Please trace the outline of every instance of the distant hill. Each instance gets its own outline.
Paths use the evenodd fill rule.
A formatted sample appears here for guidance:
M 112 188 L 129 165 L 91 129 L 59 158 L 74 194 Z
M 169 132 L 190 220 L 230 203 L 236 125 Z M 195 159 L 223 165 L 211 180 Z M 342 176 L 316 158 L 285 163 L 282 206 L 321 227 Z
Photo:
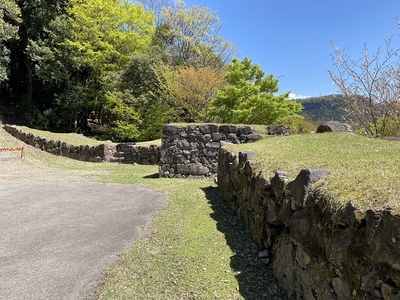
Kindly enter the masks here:
M 300 114 L 309 119 L 315 122 L 325 121 L 329 121 L 333 120 L 335 121 L 346 122 L 347 119 L 346 114 L 342 109 L 345 105 L 341 94 L 337 94 L 335 95 L 329 95 L 317 97 L 313 97 L 305 99 L 297 99 L 295 100 L 303 105 L 303 109 Z

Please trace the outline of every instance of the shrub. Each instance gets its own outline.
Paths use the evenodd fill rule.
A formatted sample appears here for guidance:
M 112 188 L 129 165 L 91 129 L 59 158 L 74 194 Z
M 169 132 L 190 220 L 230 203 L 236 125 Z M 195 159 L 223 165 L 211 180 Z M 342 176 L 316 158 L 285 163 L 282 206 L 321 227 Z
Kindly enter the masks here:
M 297 115 L 293 115 L 286 118 L 283 123 L 286 128 L 290 130 L 293 134 L 298 134 L 309 133 L 316 130 L 317 126 L 316 124 L 309 120 L 301 116 Z

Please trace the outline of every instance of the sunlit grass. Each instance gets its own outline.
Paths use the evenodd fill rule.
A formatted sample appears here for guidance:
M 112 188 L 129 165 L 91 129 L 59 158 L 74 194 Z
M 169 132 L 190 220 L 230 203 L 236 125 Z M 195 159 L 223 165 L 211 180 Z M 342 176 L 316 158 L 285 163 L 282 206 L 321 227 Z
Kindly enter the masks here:
M 58 141 L 59 140 L 71 145 L 82 145 L 97 146 L 101 144 L 109 144 L 107 145 L 118 144 L 107 140 L 105 141 L 93 139 L 94 138 L 87 137 L 82 134 L 72 133 L 54 133 L 54 132 L 38 130 L 24 126 L 17 126 L 17 128 L 27 133 L 31 133 L 34 135 L 50 140 Z M 161 139 L 156 139 L 158 140 L 138 142 L 137 145 L 147 147 L 151 145 L 157 145 L 157 146 L 161 145 Z
M 167 195 L 167 210 L 155 217 L 152 226 L 153 232 L 149 237 L 135 242 L 132 249 L 124 255 L 122 264 L 110 271 L 107 279 L 99 290 L 100 299 L 238 299 L 265 299 L 268 289 L 275 284 L 272 275 L 263 265 L 251 264 L 252 254 L 248 252 L 246 258 L 242 256 L 242 252 L 249 251 L 250 238 L 240 223 L 229 213 L 219 201 L 213 180 L 196 180 L 156 178 L 157 167 L 119 165 L 117 169 L 106 175 L 107 181 L 139 184 L 165 191 Z M 147 172 L 138 173 L 136 167 Z M 229 218 L 234 219 L 233 223 L 228 222 Z
M 244 151 L 252 151 L 257 153 L 256 159 L 258 167 L 265 170 L 265 177 L 273 176 L 275 171 L 282 171 L 289 172 L 291 181 L 295 178 L 302 168 L 313 168 L 330 170 L 331 174 L 322 180 L 323 187 L 338 203 L 343 204 L 351 200 L 355 200 L 356 204 L 361 208 L 385 207 L 400 208 L 400 143 L 391 141 L 369 138 L 364 136 L 342 133 L 326 133 L 324 134 L 310 134 L 268 138 L 253 144 L 228 146 L 235 152 Z
M 256 124 L 252 125 L 246 124 L 231 124 L 231 125 L 239 127 L 242 126 L 250 126 L 254 127 L 255 131 L 255 133 L 257 133 L 261 135 L 266 135 L 268 132 L 268 126 L 264 125 L 260 125 Z M 181 126 L 196 125 L 200 125 L 198 126 L 205 125 L 209 125 L 211 124 L 219 126 L 223 125 L 227 125 L 228 124 L 216 123 L 171 123 L 171 125 Z
M 82 134 L 72 133 L 56 133 L 48 131 L 44 131 L 31 128 L 24 126 L 17 126 L 17 128 L 27 133 L 31 133 L 36 136 L 39 136 L 46 139 L 51 140 L 57 141 L 59 140 L 71 145 L 83 145 L 96 146 L 102 144 L 114 144 L 110 141 L 102 141 L 94 139 L 87 137 Z
M 148 141 L 139 142 L 135 145 L 146 147 L 150 147 L 148 146 L 154 145 L 161 146 L 161 139 L 156 139 L 158 140 Z

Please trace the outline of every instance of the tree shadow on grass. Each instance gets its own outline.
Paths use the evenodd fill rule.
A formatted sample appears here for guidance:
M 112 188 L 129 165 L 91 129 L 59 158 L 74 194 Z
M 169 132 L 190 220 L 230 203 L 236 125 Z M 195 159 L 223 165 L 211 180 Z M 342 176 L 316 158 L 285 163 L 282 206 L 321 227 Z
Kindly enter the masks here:
M 155 174 L 151 174 L 143 177 L 143 178 L 150 179 L 156 179 L 160 178 L 159 173 L 153 173 Z
M 250 236 L 244 227 L 242 223 L 233 213 L 219 195 L 218 188 L 211 186 L 203 189 L 204 193 L 214 212 L 210 216 L 217 221 L 217 229 L 224 234 L 228 245 L 235 254 L 231 257 L 231 261 L 230 265 L 236 276 L 239 286 L 239 291 L 243 298 L 248 300 L 267 299 L 274 300 L 283 299 L 279 293 L 276 282 L 273 276 L 271 268 L 267 266 L 258 259 L 258 250 L 256 245 L 251 240 Z

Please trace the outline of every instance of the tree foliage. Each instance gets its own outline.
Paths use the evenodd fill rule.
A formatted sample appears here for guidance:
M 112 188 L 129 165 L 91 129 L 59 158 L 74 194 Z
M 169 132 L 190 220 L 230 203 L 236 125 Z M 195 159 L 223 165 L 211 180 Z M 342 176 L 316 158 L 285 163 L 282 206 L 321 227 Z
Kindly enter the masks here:
M 141 117 L 141 121 L 138 127 L 140 133 L 139 140 L 147 140 L 160 138 L 162 125 L 174 119 L 175 111 L 175 98 L 172 96 L 171 87 L 166 83 L 171 81 L 166 79 L 172 77 L 172 71 L 168 64 L 168 56 L 156 46 L 147 49 L 146 53 L 138 53 L 133 56 L 127 68 L 122 75 L 120 89 L 125 91 L 125 94 L 131 98 L 131 106 L 138 112 Z
M 211 119 L 208 115 L 208 107 L 210 102 L 216 95 L 218 90 L 223 88 L 225 82 L 224 77 L 222 72 L 218 72 L 208 67 L 197 69 L 192 66 L 187 67 L 180 67 L 176 72 L 176 97 L 179 104 L 184 111 L 184 122 L 207 122 Z
M 12 121 L 58 131 L 68 131 L 87 132 L 94 128 L 102 128 L 107 137 L 116 140 L 138 140 L 160 138 L 162 125 L 168 122 L 209 122 L 211 118 L 228 121 L 258 123 L 279 119 L 295 110 L 286 99 L 287 95 L 275 95 L 278 89 L 277 82 L 272 75 L 265 78 L 262 71 L 254 69 L 250 62 L 240 62 L 251 69 L 241 68 L 244 79 L 234 79 L 238 60 L 230 67 L 225 78 L 226 66 L 236 52 L 235 48 L 219 34 L 221 23 L 216 13 L 208 8 L 200 5 L 187 6 L 182 0 L 36 0 L 0 0 L 0 92 L 4 100 L 1 104 L 9 107 L 15 117 Z M 232 107 L 228 101 L 217 106 L 225 94 L 238 96 Z M 242 81 L 248 81 L 248 87 L 236 86 Z M 211 101 L 215 105 L 209 110 Z M 96 123 L 101 126 L 88 127 Z M 244 92 L 246 97 L 239 97 Z
M 156 17 L 156 25 L 158 26 L 162 24 L 162 11 L 167 7 L 168 7 L 172 6 L 171 1 L 167 0 L 137 0 L 147 9 L 149 9 L 153 11 Z
M 74 88 L 85 92 L 87 118 L 91 113 L 95 118 L 108 126 L 108 132 L 114 135 L 116 139 L 126 139 L 126 134 L 121 136 L 122 128 L 127 129 L 132 134 L 131 139 L 137 138 L 138 129 L 134 130 L 131 126 L 135 126 L 138 115 L 132 108 L 128 100 L 124 99 L 117 87 L 120 75 L 126 67 L 132 55 L 144 50 L 149 44 L 154 31 L 154 15 L 138 4 L 133 4 L 128 1 L 108 0 L 88 0 L 83 2 L 78 0 L 72 0 L 72 5 L 69 10 L 71 31 L 70 36 L 62 43 L 73 55 L 73 61 L 76 69 L 80 72 L 82 79 Z
M 72 6 L 69 10 L 71 16 L 70 20 L 72 28 L 71 38 L 65 42 L 76 51 L 78 61 L 87 65 L 95 72 L 111 71 L 120 69 L 122 65 L 126 64 L 129 60 L 131 54 L 143 50 L 149 43 L 154 30 L 154 15 L 150 12 L 143 9 L 141 5 L 136 4 L 132 4 L 127 0 L 123 1 L 113 0 L 87 0 L 83 2 L 79 0 L 71 0 Z
M 208 67 L 217 70 L 221 70 L 227 62 L 231 60 L 236 51 L 234 46 L 229 42 L 224 40 L 219 31 L 222 25 L 216 13 L 205 7 L 198 5 L 187 7 L 184 1 L 180 0 L 176 0 L 173 6 L 164 6 L 162 13 L 162 19 L 161 24 L 164 28 L 164 39 L 170 42 L 166 44 L 168 51 L 175 60 L 176 65 L 191 65 L 197 68 Z
M 345 49 L 341 50 L 338 46 L 334 45 L 335 54 L 332 57 L 333 63 L 337 70 L 336 74 L 330 70 L 329 73 L 334 83 L 339 87 L 346 105 L 344 108 L 355 123 L 357 127 L 372 135 L 384 135 L 397 134 L 400 130 L 400 71 L 399 49 L 395 49 L 391 47 L 391 41 L 387 40 L 385 49 L 380 48 L 371 57 L 365 44 L 362 58 L 354 59 L 347 54 Z
M 45 107 L 52 101 L 47 101 L 47 95 L 48 89 L 36 76 L 35 70 L 36 64 L 33 58 L 35 55 L 33 46 L 31 45 L 40 42 L 43 46 L 48 38 L 48 33 L 46 29 L 49 23 L 59 15 L 63 14 L 68 3 L 68 0 L 33 0 L 29 1 L 15 0 L 15 4 L 17 4 L 20 15 L 18 25 L 18 38 L 8 40 L 5 44 L 9 52 L 9 57 L 10 61 L 8 68 L 9 79 L 7 83 L 7 89 L 9 101 L 14 103 L 19 109 L 19 113 L 24 116 L 30 121 L 34 117 L 38 107 Z
M 227 70 L 225 77 L 227 84 L 225 88 L 219 91 L 217 97 L 211 101 L 209 113 L 219 122 L 230 123 L 257 124 L 262 124 L 269 125 L 282 122 L 287 117 L 292 115 L 301 110 L 301 105 L 293 101 L 287 100 L 289 93 L 276 95 L 279 88 L 277 79 L 272 75 L 265 76 L 259 65 L 253 64 L 250 59 L 246 58 L 241 61 L 237 59 L 233 59 Z
M 3 41 L 7 40 L 11 38 L 16 38 L 18 31 L 18 24 L 20 21 L 20 10 L 14 0 L 0 0 L 0 40 Z
M 20 10 L 15 1 L 11 0 L 0 0 L 0 83 L 7 78 L 7 66 L 9 59 L 8 55 L 10 50 L 6 47 L 5 42 L 9 40 L 18 38 L 18 25 L 21 20 L 20 17 Z

